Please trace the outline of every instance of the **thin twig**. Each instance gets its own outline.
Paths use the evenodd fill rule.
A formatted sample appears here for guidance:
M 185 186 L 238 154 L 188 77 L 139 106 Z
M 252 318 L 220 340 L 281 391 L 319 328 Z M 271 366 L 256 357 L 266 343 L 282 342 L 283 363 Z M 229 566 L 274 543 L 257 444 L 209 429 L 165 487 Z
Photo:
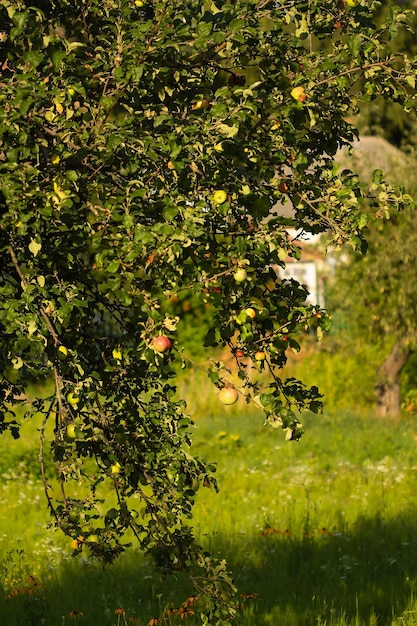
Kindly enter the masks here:
M 48 507 L 59 525 L 59 518 L 55 508 L 53 505 L 52 500 L 49 494 L 49 490 L 50 486 L 48 483 L 46 475 L 44 457 L 44 451 L 45 429 L 53 407 L 55 401 L 52 401 L 47 412 L 44 417 L 40 431 L 39 458 L 40 465 L 41 471 L 41 475 Z

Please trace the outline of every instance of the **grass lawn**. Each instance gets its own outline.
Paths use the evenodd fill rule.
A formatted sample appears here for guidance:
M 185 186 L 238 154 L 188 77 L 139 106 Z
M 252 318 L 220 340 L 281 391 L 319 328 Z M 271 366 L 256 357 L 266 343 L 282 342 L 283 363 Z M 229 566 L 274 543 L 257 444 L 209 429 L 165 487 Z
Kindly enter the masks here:
M 200 488 L 192 522 L 198 539 L 217 556 L 225 557 L 234 574 L 242 609 L 235 623 L 242 626 L 332 626 L 417 626 L 417 447 L 415 427 L 409 417 L 395 423 L 352 412 L 305 417 L 306 435 L 298 442 L 285 442 L 282 431 L 263 427 L 261 415 L 242 404 L 223 408 L 213 395 L 206 400 L 193 398 L 191 404 L 195 418 L 194 453 L 217 463 L 221 492 Z M 37 465 L 38 445 L 33 425 L 25 425 L 22 440 L 15 442 L 6 434 L 0 441 L 1 506 L 0 513 L 0 622 L 8 626 L 59 626 L 76 623 L 94 626 L 143 625 L 160 615 L 165 606 L 179 606 L 191 592 L 184 581 L 175 577 L 162 582 L 151 563 L 134 549 L 122 556 L 113 567 L 104 570 L 85 556 L 72 559 L 69 539 L 47 528 L 49 520 Z M 182 620 L 173 616 L 160 624 L 199 623 L 191 615 Z

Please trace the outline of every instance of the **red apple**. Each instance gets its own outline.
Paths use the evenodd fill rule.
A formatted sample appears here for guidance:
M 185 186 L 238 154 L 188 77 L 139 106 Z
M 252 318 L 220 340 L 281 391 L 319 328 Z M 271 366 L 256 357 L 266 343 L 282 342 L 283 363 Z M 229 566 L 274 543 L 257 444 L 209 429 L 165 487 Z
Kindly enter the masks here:
M 170 339 L 166 336 L 165 335 L 161 335 L 153 339 L 152 343 L 152 347 L 158 352 L 163 353 L 167 351 L 172 347 L 172 343 Z

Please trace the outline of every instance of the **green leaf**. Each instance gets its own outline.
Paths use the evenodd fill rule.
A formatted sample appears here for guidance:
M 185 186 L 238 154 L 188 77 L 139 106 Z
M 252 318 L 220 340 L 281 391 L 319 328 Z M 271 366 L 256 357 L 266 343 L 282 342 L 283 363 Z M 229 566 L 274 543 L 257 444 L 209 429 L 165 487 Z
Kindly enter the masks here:
M 210 34 L 212 30 L 212 24 L 209 22 L 201 22 L 197 24 L 197 32 L 199 36 L 203 38 L 207 38 Z
M 210 327 L 207 331 L 206 336 L 205 334 L 204 345 L 206 347 L 216 346 L 219 344 L 218 343 L 216 339 L 217 332 L 215 327 Z
M 351 54 L 354 58 L 358 57 L 361 51 L 362 47 L 362 39 L 361 35 L 358 34 L 351 37 L 348 42 L 349 50 Z
M 25 62 L 26 63 L 34 68 L 37 68 L 44 60 L 44 56 L 39 51 L 31 50 L 26 53 L 25 53 L 23 57 Z
M 67 55 L 67 53 L 63 50 L 56 50 L 52 53 L 51 57 L 53 65 L 55 70 L 58 70 L 63 60 Z
M 239 131 L 239 126 L 235 125 L 230 125 L 222 123 L 221 123 L 216 126 L 216 127 L 219 132 L 223 135 L 229 138 L 232 138 L 236 136 Z
M 405 79 L 408 85 L 413 89 L 415 89 L 416 85 L 416 77 L 412 75 L 407 75 Z
M 109 263 L 106 267 L 106 271 L 111 274 L 117 273 L 120 267 L 120 263 L 118 259 L 115 259 Z
M 168 207 L 164 207 L 162 214 L 164 219 L 169 222 L 170 221 L 174 220 L 174 218 L 178 215 L 178 211 L 177 207 L 173 206 L 166 206 Z

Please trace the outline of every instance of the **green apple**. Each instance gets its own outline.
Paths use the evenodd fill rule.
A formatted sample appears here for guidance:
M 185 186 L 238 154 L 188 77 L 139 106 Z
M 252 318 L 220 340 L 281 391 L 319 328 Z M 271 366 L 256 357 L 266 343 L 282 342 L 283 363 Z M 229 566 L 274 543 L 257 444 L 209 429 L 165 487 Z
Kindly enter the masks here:
M 257 314 L 258 319 L 262 321 L 263 320 L 265 320 L 269 318 L 269 310 L 264 307 L 258 309 Z
M 69 514 L 68 518 L 70 522 L 75 523 L 79 521 L 79 514 L 75 511 L 71 511 Z
M 247 271 L 242 267 L 240 268 L 238 268 L 233 275 L 234 278 L 237 283 L 240 283 L 246 280 L 247 276 Z
M 200 486 L 200 480 L 197 478 L 195 478 L 192 483 L 191 488 L 194 492 L 197 492 L 199 490 Z
M 85 541 L 88 543 L 99 543 L 99 536 L 96 534 L 90 534 L 92 535 L 88 535 Z
M 213 194 L 212 198 L 214 203 L 219 205 L 224 203 L 227 199 L 227 193 L 223 190 L 216 190 Z
M 236 389 L 233 387 L 224 387 L 219 393 L 219 399 L 223 404 L 227 405 L 231 405 L 237 402 L 238 397 L 238 393 Z

